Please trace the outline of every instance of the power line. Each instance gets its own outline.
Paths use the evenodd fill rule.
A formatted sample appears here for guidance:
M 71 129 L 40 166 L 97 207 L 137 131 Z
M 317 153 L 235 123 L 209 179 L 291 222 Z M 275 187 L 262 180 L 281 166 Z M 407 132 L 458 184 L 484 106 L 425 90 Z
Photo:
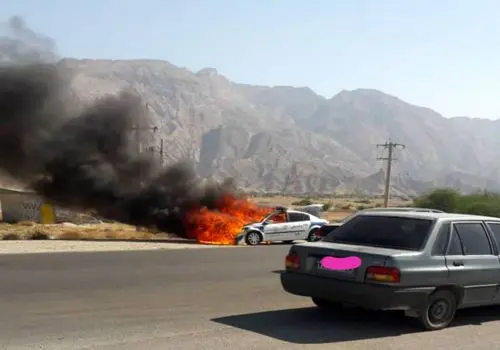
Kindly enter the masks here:
M 393 151 L 398 147 L 403 149 L 407 147 L 403 144 L 395 143 L 389 140 L 383 144 L 377 144 L 377 147 L 382 147 L 388 150 L 388 157 L 378 157 L 377 160 L 386 160 L 387 164 L 385 181 L 384 200 L 384 207 L 388 207 L 390 187 L 391 176 L 392 164 L 393 161 L 398 160 L 393 157 Z

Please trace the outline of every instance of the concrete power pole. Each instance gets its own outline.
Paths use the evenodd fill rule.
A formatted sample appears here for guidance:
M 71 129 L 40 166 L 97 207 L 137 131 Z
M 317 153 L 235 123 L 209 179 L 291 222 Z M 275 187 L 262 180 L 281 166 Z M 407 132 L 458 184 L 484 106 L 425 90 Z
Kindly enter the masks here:
M 163 166 L 164 164 L 164 140 L 162 137 L 160 140 L 160 165 Z
M 156 152 L 158 152 L 159 156 L 158 160 L 159 160 L 160 165 L 163 166 L 164 164 L 164 140 L 162 137 L 160 140 L 160 145 L 158 146 L 150 146 L 147 150 L 153 153 L 153 157 L 156 158 Z
M 389 196 L 390 190 L 391 172 L 392 168 L 392 163 L 395 159 L 393 155 L 394 155 L 394 149 L 399 147 L 403 150 L 406 146 L 402 144 L 394 143 L 390 141 L 383 144 L 377 144 L 377 147 L 382 147 L 388 150 L 388 157 L 378 157 L 377 160 L 386 160 L 387 164 L 385 181 L 384 202 L 384 207 L 388 207 Z

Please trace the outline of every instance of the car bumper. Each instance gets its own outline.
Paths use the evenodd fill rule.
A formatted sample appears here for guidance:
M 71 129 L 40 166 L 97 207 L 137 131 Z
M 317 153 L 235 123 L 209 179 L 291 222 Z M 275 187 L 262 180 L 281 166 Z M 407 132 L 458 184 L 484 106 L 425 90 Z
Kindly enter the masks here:
M 245 236 L 246 232 L 243 232 L 238 235 L 237 235 L 235 239 L 235 243 L 236 245 L 240 245 L 245 244 Z
M 434 287 L 410 288 L 401 288 L 384 285 L 366 284 L 356 283 L 320 277 L 288 271 L 281 272 L 281 282 L 283 289 L 287 292 L 295 295 L 311 297 L 321 298 L 335 302 L 343 303 L 368 309 L 379 310 L 401 310 L 418 309 L 423 306 L 426 302 L 430 293 L 434 290 Z

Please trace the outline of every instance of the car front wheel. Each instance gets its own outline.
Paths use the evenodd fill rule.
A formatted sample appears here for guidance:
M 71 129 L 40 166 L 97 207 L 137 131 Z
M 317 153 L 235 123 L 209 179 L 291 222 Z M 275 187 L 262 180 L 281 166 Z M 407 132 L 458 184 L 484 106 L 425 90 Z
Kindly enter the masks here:
M 447 290 L 439 290 L 430 296 L 426 305 L 420 312 L 419 321 L 420 325 L 426 330 L 437 330 L 445 328 L 453 321 L 457 308 L 457 302 L 454 292 Z
M 259 245 L 262 241 L 262 237 L 259 232 L 254 231 L 250 231 L 252 232 L 248 232 L 245 238 L 246 244 L 249 245 Z

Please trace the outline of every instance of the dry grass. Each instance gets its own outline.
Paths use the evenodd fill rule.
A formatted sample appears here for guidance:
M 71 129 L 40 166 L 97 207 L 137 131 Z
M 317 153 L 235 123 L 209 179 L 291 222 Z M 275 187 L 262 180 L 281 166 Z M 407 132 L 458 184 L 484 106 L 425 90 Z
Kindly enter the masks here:
M 340 221 L 344 218 L 359 210 L 377 207 L 381 207 L 383 204 L 383 198 L 333 198 L 308 198 L 314 203 L 328 204 L 330 208 L 329 210 L 323 213 L 322 217 L 330 221 Z M 283 206 L 292 208 L 294 207 L 299 208 L 304 205 L 296 204 L 305 198 L 292 197 L 290 196 L 275 196 L 271 197 L 254 197 L 253 200 L 262 205 L 271 206 Z M 394 198 L 389 201 L 389 206 L 394 207 L 406 206 L 410 204 L 410 201 Z
M 29 221 L 23 221 L 16 224 L 12 224 L 0 223 L 0 240 L 41 240 L 45 239 L 68 240 L 119 240 L 136 241 L 163 240 L 169 238 L 169 234 L 156 232 L 144 228 L 138 229 L 134 226 L 117 223 L 112 223 L 77 225 L 66 223 L 62 224 L 44 225 L 39 224 Z M 339 221 L 358 210 L 382 206 L 383 199 L 379 198 L 367 199 L 362 199 L 350 198 L 346 199 L 338 198 L 310 198 L 313 203 L 329 204 L 330 208 L 328 211 L 324 212 L 322 216 L 329 221 Z M 300 207 L 301 205 L 293 205 L 304 198 L 285 196 L 275 196 L 273 197 L 255 197 L 252 199 L 261 205 L 272 206 Z M 411 202 L 395 199 L 390 202 L 390 206 L 406 206 Z
M 43 225 L 25 221 L 15 224 L 10 224 L 0 223 L 0 237 L 4 240 L 22 240 L 45 239 L 70 240 L 127 240 L 132 241 L 153 240 L 160 240 L 168 238 L 168 235 L 163 233 L 157 233 L 147 230 L 137 230 L 136 227 L 117 223 L 107 224 L 93 224 L 83 225 L 63 224 Z

